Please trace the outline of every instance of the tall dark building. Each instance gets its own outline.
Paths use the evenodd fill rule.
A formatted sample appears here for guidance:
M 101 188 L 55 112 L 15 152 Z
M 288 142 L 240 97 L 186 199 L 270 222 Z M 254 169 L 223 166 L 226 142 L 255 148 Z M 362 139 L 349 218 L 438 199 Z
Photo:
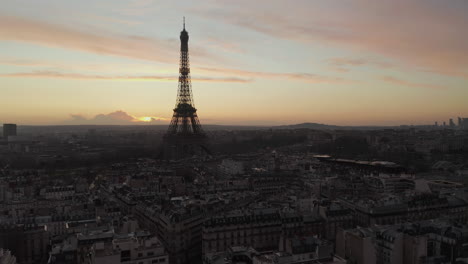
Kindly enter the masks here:
M 183 29 L 180 34 L 181 48 L 179 74 L 178 91 L 176 103 L 172 119 L 167 132 L 164 137 L 164 159 L 180 159 L 190 157 L 199 154 L 207 153 L 206 142 L 206 135 L 203 131 L 197 115 L 197 110 L 195 107 L 191 87 L 191 83 L 188 46 L 189 35 L 185 28 L 185 17 L 184 22 Z
M 455 126 L 455 124 L 452 118 L 450 118 L 449 121 L 449 126 L 452 128 L 456 127 Z
M 17 134 L 17 125 L 15 124 L 3 124 L 3 137 L 6 141 L 7 140 L 9 136 L 16 136 Z

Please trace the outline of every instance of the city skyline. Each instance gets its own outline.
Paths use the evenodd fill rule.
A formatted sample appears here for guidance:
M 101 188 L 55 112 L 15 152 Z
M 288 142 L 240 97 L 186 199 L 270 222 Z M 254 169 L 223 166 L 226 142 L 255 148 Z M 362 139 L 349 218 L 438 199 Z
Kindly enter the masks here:
M 185 14 L 191 39 L 192 75 L 195 103 L 204 124 L 245 125 L 274 125 L 310 122 L 340 125 L 372 125 L 429 124 L 468 115 L 466 83 L 468 79 L 468 36 L 462 33 L 468 22 L 468 3 L 461 1 L 446 3 L 435 1 L 382 1 L 377 4 L 362 0 L 316 2 L 298 1 L 291 5 L 284 1 L 268 1 L 268 8 L 261 2 L 236 4 L 226 1 L 205 1 L 201 3 L 171 3 L 167 1 L 85 1 L 79 4 L 59 1 L 25 1 L 5 2 L 0 13 L 0 48 L 5 51 L 0 57 L 0 79 L 2 99 L 0 114 L 1 122 L 25 125 L 103 124 L 169 124 L 177 90 L 179 49 L 178 36 Z

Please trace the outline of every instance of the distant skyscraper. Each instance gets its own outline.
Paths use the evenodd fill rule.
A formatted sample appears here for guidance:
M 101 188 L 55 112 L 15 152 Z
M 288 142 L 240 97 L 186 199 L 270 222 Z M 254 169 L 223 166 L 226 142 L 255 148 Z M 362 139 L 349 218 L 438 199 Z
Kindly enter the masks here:
M 453 128 L 455 127 L 455 124 L 452 118 L 450 118 L 449 121 L 449 126 Z
M 436 121 L 434 125 L 437 127 L 438 127 L 438 122 Z
M 461 121 L 461 129 L 468 130 L 468 118 L 462 118 Z
M 5 140 L 7 140 L 9 136 L 16 136 L 17 134 L 17 125 L 15 124 L 3 124 L 3 136 Z
M 194 104 L 191 85 L 188 44 L 189 37 L 188 33 L 185 29 L 185 18 L 183 30 L 180 35 L 181 47 L 179 74 L 179 85 L 177 98 L 172 119 L 167 132 L 164 137 L 164 155 L 165 159 L 180 159 L 207 152 L 206 144 L 206 135 L 203 131 L 197 115 L 197 110 Z
M 461 129 L 462 125 L 462 118 L 460 117 L 458 117 L 458 125 Z
M 446 126 L 446 122 L 444 120 L 443 122 L 443 126 L 445 127 Z

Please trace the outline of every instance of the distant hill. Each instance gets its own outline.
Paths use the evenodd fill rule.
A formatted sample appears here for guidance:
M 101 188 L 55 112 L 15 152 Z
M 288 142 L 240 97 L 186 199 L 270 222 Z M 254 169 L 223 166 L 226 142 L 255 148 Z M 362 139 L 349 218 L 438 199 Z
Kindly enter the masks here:
M 342 127 L 333 125 L 329 125 L 316 123 L 302 123 L 298 124 L 288 125 L 275 126 L 271 128 L 280 129 L 315 129 L 320 130 L 324 129 L 328 130 L 339 129 L 344 128 Z
M 432 128 L 432 126 L 408 126 L 404 125 L 400 126 L 342 126 L 330 125 L 315 123 L 302 123 L 298 124 L 289 125 L 275 126 L 271 128 L 278 129 L 303 129 L 326 130 L 371 130 L 392 129 L 396 129 L 419 128 Z

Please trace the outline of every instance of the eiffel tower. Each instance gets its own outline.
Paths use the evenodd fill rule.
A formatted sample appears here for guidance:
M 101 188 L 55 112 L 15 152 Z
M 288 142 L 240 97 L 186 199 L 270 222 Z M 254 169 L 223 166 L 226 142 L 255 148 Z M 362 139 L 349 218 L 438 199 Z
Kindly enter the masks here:
M 172 119 L 168 129 L 164 137 L 164 158 L 168 160 L 176 160 L 191 157 L 194 155 L 208 154 L 209 152 L 206 146 L 207 137 L 202 128 L 197 115 L 197 110 L 195 107 L 191 87 L 191 83 L 189 59 L 188 45 L 189 35 L 185 28 L 185 19 L 184 17 L 183 29 L 180 34 L 181 48 L 179 73 L 178 90 L 177 98 Z

